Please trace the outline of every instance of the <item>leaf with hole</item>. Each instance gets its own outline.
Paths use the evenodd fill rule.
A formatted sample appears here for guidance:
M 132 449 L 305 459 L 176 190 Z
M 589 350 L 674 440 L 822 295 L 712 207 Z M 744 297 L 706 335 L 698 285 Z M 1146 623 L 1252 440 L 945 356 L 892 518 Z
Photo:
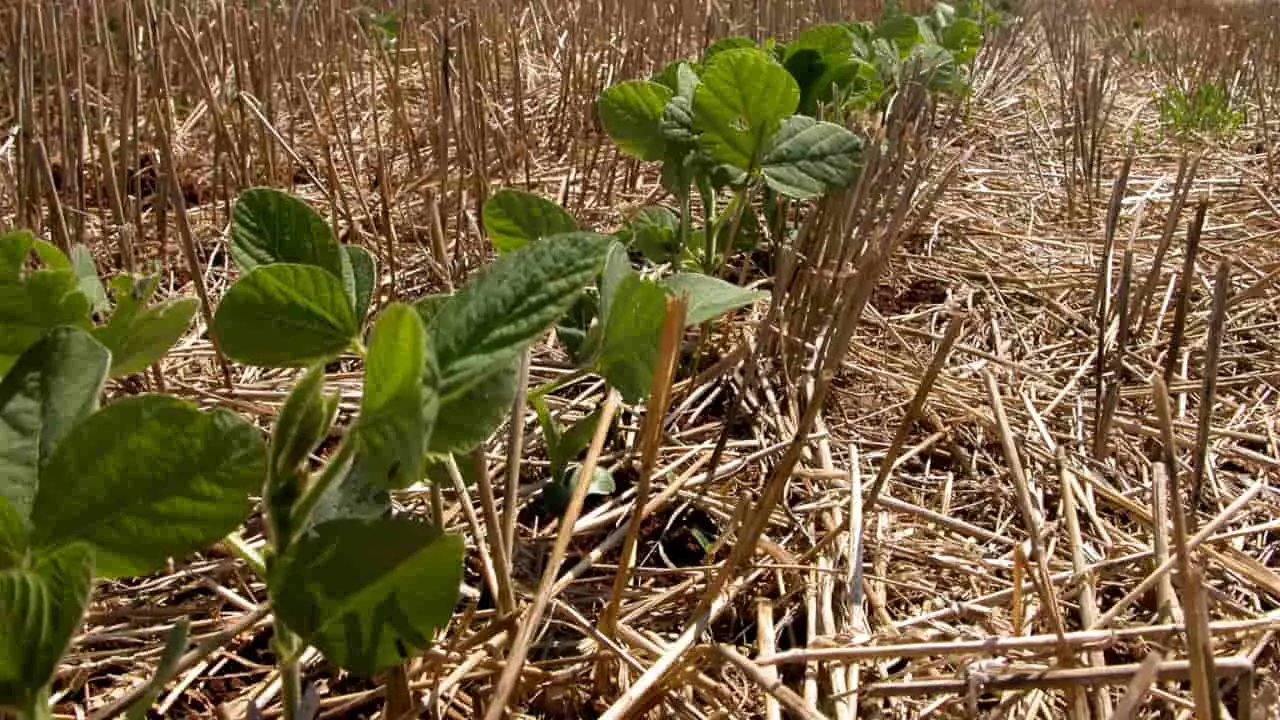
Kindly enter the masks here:
M 96 549 L 99 573 L 110 578 L 144 574 L 162 567 L 168 558 L 183 556 L 219 540 L 243 521 L 250 510 L 249 495 L 259 491 L 267 469 L 267 452 L 259 430 L 225 408 L 202 413 L 194 405 L 170 397 L 147 394 L 118 400 L 72 428 L 44 467 L 31 516 L 34 545 L 50 549 L 85 541 Z
M 195 298 L 174 298 L 150 307 L 146 304 L 153 294 L 158 283 L 158 277 L 144 278 L 125 274 L 112 279 L 111 284 L 116 304 L 107 324 L 93 329 L 93 336 L 111 351 L 111 377 L 119 377 L 142 371 L 159 360 L 185 333 L 199 305 Z
M 699 132 L 699 142 L 715 160 L 746 170 L 755 169 L 768 140 L 778 129 L 784 119 L 796 110 L 799 100 L 799 88 L 794 78 L 780 65 L 765 53 L 755 48 L 743 48 L 718 53 L 708 63 L 695 90 L 692 108 L 694 125 Z
M 356 338 L 359 327 L 347 295 L 338 277 L 323 269 L 309 265 L 279 263 L 257 267 L 235 283 L 223 298 L 214 318 L 214 326 L 226 354 L 237 362 L 270 367 L 304 366 L 333 357 L 349 347 Z
M 483 213 L 484 230 L 494 247 L 500 252 L 509 252 L 518 249 L 531 242 L 557 234 L 572 232 L 578 228 L 573 218 L 555 202 L 533 194 L 513 189 L 502 189 L 492 195 L 484 204 Z
M 851 183 L 859 170 L 863 146 L 862 139 L 852 132 L 838 125 L 798 115 L 787 119 L 777 134 L 772 137 L 761 161 L 762 173 L 769 186 L 779 193 L 798 199 L 816 198 L 834 189 L 844 187 Z
M 77 543 L 48 553 L 38 553 L 31 564 L 0 570 L 0 707 L 34 709 L 36 713 L 47 712 L 48 707 L 35 707 L 36 703 L 48 703 L 42 694 L 51 681 L 55 670 L 78 628 L 90 595 L 94 570 L 93 550 Z
M 607 132 L 623 151 L 642 160 L 660 160 L 666 146 L 661 126 L 664 110 L 674 94 L 672 89 L 659 83 L 642 80 L 630 80 L 607 87 L 599 97 L 598 104 L 600 119 Z
M 751 305 L 755 301 L 768 297 L 768 293 L 747 289 L 702 273 L 678 273 L 662 280 L 664 286 L 672 295 L 688 297 L 685 321 L 687 326 L 698 325 L 728 312 Z
M 82 330 L 61 326 L 27 350 L 0 384 L 0 497 L 8 500 L 21 517 L 28 518 L 39 489 L 41 473 L 71 430 L 96 411 L 111 360 L 108 350 Z
M 464 545 L 462 537 L 441 533 L 429 525 L 406 518 L 372 520 L 340 519 L 317 525 L 285 554 L 270 583 L 273 607 L 281 623 L 323 652 L 328 660 L 365 678 L 397 665 L 429 646 L 435 631 L 448 623 L 457 601 L 461 579 Z

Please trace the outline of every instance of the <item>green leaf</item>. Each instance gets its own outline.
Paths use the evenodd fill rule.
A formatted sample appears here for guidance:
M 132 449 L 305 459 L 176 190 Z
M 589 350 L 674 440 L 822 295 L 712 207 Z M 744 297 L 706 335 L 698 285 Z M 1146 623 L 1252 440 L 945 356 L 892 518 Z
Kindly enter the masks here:
M 27 350 L 0 384 L 0 499 L 7 499 L 21 518 L 29 517 L 40 483 L 41 472 L 73 428 L 96 411 L 110 361 L 109 352 L 84 331 L 63 327 L 54 330 L 42 340 Z
M 606 88 L 599 97 L 598 105 L 601 122 L 611 137 L 624 152 L 642 160 L 658 160 L 662 158 L 666 145 L 660 125 L 665 108 L 674 94 L 671 88 L 655 82 L 640 80 L 630 80 Z
M 633 217 L 629 220 L 620 234 L 631 248 L 638 251 L 653 263 L 668 263 L 678 251 L 679 240 L 678 236 L 679 220 L 670 209 L 660 206 L 646 206 L 639 209 Z
M 771 140 L 761 162 L 763 174 L 767 183 L 777 192 L 794 198 L 805 199 L 818 197 L 834 189 L 846 186 L 853 181 L 859 169 L 863 144 L 860 137 L 841 126 L 797 114 L 787 119 L 780 130 Z
M 708 62 L 718 55 L 731 50 L 747 48 L 752 49 L 758 49 L 755 41 L 750 38 L 741 36 L 731 36 L 714 41 L 704 52 L 701 59 L 701 63 L 705 66 Z
M 929 89 L 936 92 L 956 93 L 964 89 L 963 80 L 951 52 L 941 46 L 929 43 L 915 48 L 904 64 L 904 72 L 914 72 L 925 78 Z
M 33 248 L 38 258 L 49 270 L 64 270 L 75 271 L 71 261 L 58 247 L 42 239 L 34 239 Z
M 42 472 L 31 518 L 36 546 L 59 547 L 82 541 L 96 548 L 100 574 L 112 577 L 145 574 L 163 566 L 168 557 L 179 557 L 209 545 L 237 527 L 250 511 L 249 495 L 260 490 L 267 468 L 267 452 L 259 430 L 224 408 L 202 413 L 189 403 L 161 395 L 139 395 L 114 402 L 71 429 Z
M 238 268 L 246 274 L 261 265 L 280 263 L 309 265 L 325 269 L 340 279 L 344 278 L 343 255 L 328 223 L 304 201 L 280 190 L 262 187 L 243 189 L 233 204 L 230 234 L 230 252 Z
M 637 403 L 647 396 L 651 388 L 653 372 L 656 366 L 666 308 L 666 295 L 662 287 L 633 273 L 623 279 L 618 286 L 605 320 L 600 354 L 596 366 L 598 373 L 620 392 L 627 403 Z
M 571 462 L 580 454 L 588 448 L 593 437 L 602 412 L 598 409 L 568 427 L 562 432 L 556 431 L 554 446 L 548 451 L 551 467 L 551 477 L 560 478 Z
M 80 290 L 78 280 L 71 270 L 36 270 L 19 278 L 0 279 L 0 376 L 4 375 L 16 360 L 26 349 L 40 340 L 51 329 L 62 324 L 87 329 L 91 326 L 89 301 Z
M 234 284 L 224 297 L 215 315 L 214 326 L 226 355 L 239 362 L 270 367 L 304 366 L 332 357 L 350 346 L 360 330 L 352 306 L 338 277 L 323 269 L 307 265 L 279 263 L 257 267 Z
M 21 275 L 35 239 L 31 232 L 27 230 L 14 230 L 0 234 L 0 282 L 16 279 Z
M 71 248 L 70 258 L 73 269 L 79 280 L 80 291 L 89 299 L 92 313 L 103 313 L 110 309 L 105 289 L 99 275 L 91 253 L 84 245 L 76 245 Z
M 112 364 L 111 375 L 117 377 L 140 372 L 160 359 L 185 333 L 198 307 L 196 298 L 175 298 L 151 307 L 145 307 L 158 285 L 158 277 L 144 278 L 120 274 L 111 281 L 116 307 L 107 324 L 93 329 L 93 336 L 111 351 Z
M 586 494 L 591 495 L 610 495 L 616 492 L 616 483 L 612 473 L 598 465 L 593 471 Z M 576 463 L 569 467 L 568 483 L 569 487 L 575 487 L 580 482 L 582 466 Z
M 727 312 L 750 305 L 757 300 L 768 297 L 768 293 L 750 290 L 701 273 L 678 273 L 663 280 L 663 286 L 675 296 L 684 295 L 688 298 L 685 321 L 687 326 L 699 325 Z
M 166 643 L 153 674 L 145 687 L 145 691 L 130 704 L 126 717 L 130 720 L 147 720 L 151 707 L 164 689 L 180 670 L 179 662 L 189 643 L 190 620 L 185 616 L 176 621 L 167 638 Z
M 900 56 L 904 57 L 916 47 L 931 38 L 927 36 L 928 30 L 916 17 L 905 13 L 892 13 L 885 16 L 876 24 L 875 32 L 878 37 L 890 41 L 896 48 Z
M 828 24 L 811 27 L 800 33 L 794 41 L 788 46 L 783 58 L 783 64 L 797 81 L 801 92 L 799 106 L 800 112 L 810 115 L 815 114 L 818 102 L 829 102 L 834 96 L 833 86 L 842 86 L 852 78 L 854 72 L 850 62 L 855 51 L 856 39 L 848 27 L 842 24 Z
M 286 554 L 270 584 L 274 609 L 281 623 L 323 652 L 327 659 L 357 675 L 367 677 L 397 665 L 430 645 L 434 631 L 448 623 L 456 603 L 462 575 L 463 538 L 455 535 L 442 535 L 431 526 L 409 519 L 356 520 L 340 519 L 318 525 Z
M 336 414 L 339 398 L 338 394 L 324 395 L 324 365 L 315 365 L 294 385 L 281 409 L 271 436 L 269 472 L 264 491 L 264 501 L 274 540 L 279 546 L 293 536 L 292 509 L 304 489 L 308 458 L 326 437 Z
M 669 89 L 677 96 L 691 100 L 695 88 L 699 80 L 697 73 L 692 64 L 686 61 L 677 61 L 667 65 L 664 69 L 650 78 L 654 82 L 663 85 Z
M 310 526 L 314 527 L 328 521 L 340 519 L 363 519 L 370 520 L 389 517 L 392 511 L 391 498 L 384 479 L 379 479 L 369 472 L 368 464 L 358 452 L 350 468 L 340 481 L 331 486 L 320 499 L 310 518 Z
M 620 243 L 615 242 L 610 245 L 604 264 L 600 279 L 600 315 L 603 320 L 607 320 L 615 296 L 624 280 L 636 274 L 631 265 L 626 248 Z
M 429 352 L 424 324 L 411 306 L 396 302 L 382 312 L 372 332 L 366 362 L 364 386 L 360 411 L 354 429 L 359 452 L 367 459 L 370 474 L 378 481 L 397 487 L 404 487 L 421 479 L 427 435 L 430 429 L 428 411 L 436 408 L 435 400 L 427 401 L 423 378 Z
M 694 125 L 692 105 L 692 97 L 675 96 L 665 106 L 659 122 L 659 131 L 665 143 L 665 151 L 662 159 L 665 165 L 671 163 L 673 159 L 680 159 L 688 155 L 696 142 L 697 134 Z
M 543 501 L 546 512 L 556 516 L 562 516 L 566 510 L 575 488 L 580 480 L 581 466 L 575 463 L 557 478 L 543 488 Z M 616 482 L 611 472 L 597 465 L 593 473 L 586 491 L 586 495 L 610 495 L 616 492 Z
M 305 465 L 308 458 L 322 442 L 329 431 L 337 410 L 338 394 L 325 395 L 323 391 L 325 375 L 323 365 L 315 365 L 307 371 L 290 392 L 279 414 L 271 436 L 270 451 L 272 472 L 277 474 Z
M 959 63 L 965 63 L 972 60 L 981 44 L 983 35 L 981 25 L 974 20 L 967 18 L 958 18 L 943 29 L 939 39 L 942 46 L 953 53 L 955 61 Z
M 574 364 L 580 364 L 594 353 L 594 341 L 598 334 L 594 332 L 593 322 L 597 317 L 599 306 L 598 297 L 590 290 L 579 297 L 579 298 L 556 326 L 556 337 L 568 352 Z
M 488 439 L 511 411 L 516 393 L 520 361 L 517 357 L 501 367 L 486 378 L 463 393 L 441 404 L 431 433 L 428 450 L 434 453 L 453 453 L 461 455 L 473 449 Z
M 354 245 L 342 245 L 342 249 L 348 260 L 353 273 L 355 301 L 354 309 L 356 319 L 358 324 L 363 323 L 368 313 L 377 279 L 375 262 L 370 252 L 362 246 Z
M 462 480 L 464 487 L 474 487 L 479 479 L 479 469 L 471 459 L 469 455 L 458 456 L 430 453 L 427 457 L 426 477 L 429 482 L 444 488 L 453 488 L 453 483 L 449 468 L 449 463 L 454 463 Z
M 612 242 L 611 237 L 587 232 L 577 232 L 553 236 L 502 256 L 482 270 L 438 311 L 429 328 L 441 375 L 441 402 L 444 407 L 511 363 L 548 330 L 574 303 L 599 270 L 607 249 Z
M 93 550 L 78 543 L 38 557 L 31 567 L 15 567 L 0 571 L 0 707 L 23 708 L 39 701 L 41 693 L 50 683 L 58 663 L 78 628 L 90 595 L 94 570 Z
M 753 47 L 725 51 L 714 56 L 705 68 L 693 99 L 693 118 L 695 126 L 700 132 L 699 142 L 717 160 L 747 171 L 755 168 L 768 140 L 777 130 L 783 119 L 795 112 L 799 101 L 799 88 L 794 78 L 780 65 L 764 52 Z
M 576 231 L 577 225 L 573 218 L 557 204 L 540 196 L 517 190 L 505 188 L 493 194 L 485 203 L 483 209 L 483 229 L 498 252 L 507 252 L 519 249 L 529 243 L 549 236 Z
M 412 304 L 413 308 L 428 327 L 433 323 L 435 317 L 439 312 L 453 297 L 451 294 L 443 293 L 436 293 L 427 295 L 417 299 Z
M 7 498 L 0 496 L 0 571 L 23 564 L 26 558 L 28 546 L 29 527 L 25 519 Z

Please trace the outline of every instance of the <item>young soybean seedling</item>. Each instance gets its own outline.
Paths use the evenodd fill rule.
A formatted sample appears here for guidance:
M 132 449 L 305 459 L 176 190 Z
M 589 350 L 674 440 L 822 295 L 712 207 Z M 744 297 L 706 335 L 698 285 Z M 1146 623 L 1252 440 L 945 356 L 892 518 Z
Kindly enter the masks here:
M 184 334 L 198 306 L 195 298 L 175 298 L 148 306 L 157 289 L 158 279 L 124 274 L 110 280 L 116 305 L 111 305 L 88 250 L 80 246 L 73 247 L 70 259 L 50 243 L 35 238 L 30 232 L 21 230 L 0 234 L 0 377 L 4 376 L 18 356 L 56 327 L 69 326 L 87 330 L 111 352 L 110 376 L 117 377 L 137 373 L 157 361 Z M 28 269 L 28 259 L 34 255 L 42 267 Z M 94 315 L 107 318 L 102 325 L 94 326 Z
M 110 351 L 82 328 L 60 325 L 25 350 L 0 383 L 0 705 L 25 719 L 49 717 L 48 692 L 55 668 L 80 624 L 95 577 L 118 578 L 150 573 L 163 567 L 170 557 L 181 557 L 215 542 L 240 524 L 250 511 L 249 497 L 265 471 L 266 449 L 258 430 L 228 410 L 204 412 L 187 402 L 155 393 L 135 396 L 98 407 L 103 385 L 114 363 Z
M 818 116 L 845 117 L 851 112 L 885 111 L 904 73 L 922 71 L 934 92 L 958 94 L 966 91 L 965 70 L 981 44 L 984 29 L 998 22 L 981 0 L 969 0 L 957 6 L 939 2 L 928 15 L 914 16 L 890 7 L 878 22 L 825 24 L 807 28 L 789 43 L 767 42 L 763 50 L 748 38 L 726 38 L 710 46 L 698 62 L 675 61 L 648 80 L 628 80 L 604 89 L 598 101 L 601 122 L 620 150 L 640 160 L 662 162 L 662 183 L 678 202 L 677 214 L 658 206 L 642 208 L 628 224 L 627 235 L 651 261 L 694 264 L 707 274 L 723 273 L 728 254 L 736 247 L 752 247 L 758 234 L 753 203 L 760 196 L 771 228 L 778 228 L 778 198 L 808 201 L 849 185 L 858 176 L 864 138 L 835 123 L 819 120 Z M 701 219 L 690 211 L 695 190 L 702 204 Z M 720 200 L 724 190 L 733 190 L 728 203 Z
M 469 452 L 487 439 L 510 411 L 520 356 L 577 302 L 601 268 L 611 238 L 582 231 L 524 198 L 510 197 L 504 254 L 452 296 L 426 298 L 413 305 L 393 302 L 376 315 L 366 346 L 359 333 L 372 288 L 372 262 L 363 280 L 353 260 L 361 251 L 337 243 L 325 222 L 302 201 L 274 190 L 251 189 L 237 199 L 231 231 L 232 253 L 244 274 L 227 292 L 214 318 L 226 353 L 236 361 L 267 366 L 308 368 L 290 392 L 272 434 L 263 490 L 270 544 L 263 569 L 276 615 L 276 649 L 283 676 L 286 717 L 294 717 L 300 702 L 299 655 L 309 644 L 322 652 L 330 662 L 365 677 L 393 668 L 427 647 L 452 615 L 461 581 L 463 540 L 434 523 L 390 515 L 389 492 L 423 481 L 426 458 Z M 365 359 L 362 404 L 335 451 L 316 469 L 308 459 L 330 433 L 336 414 L 336 397 L 324 393 L 324 366 L 345 351 Z

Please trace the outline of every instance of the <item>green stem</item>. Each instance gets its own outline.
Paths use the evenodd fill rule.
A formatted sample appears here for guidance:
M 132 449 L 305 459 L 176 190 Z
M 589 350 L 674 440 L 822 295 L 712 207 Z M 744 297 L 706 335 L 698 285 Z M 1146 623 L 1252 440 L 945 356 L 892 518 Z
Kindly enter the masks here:
M 675 257 L 676 267 L 679 268 L 685 256 L 691 229 L 691 191 L 687 188 L 680 196 L 680 214 L 678 230 L 678 248 Z
M 267 576 L 265 562 L 261 554 L 248 545 L 238 530 L 234 531 L 223 539 L 230 551 L 247 564 L 261 579 L 266 580 Z
M 591 372 L 589 368 L 580 368 L 558 378 L 538 386 L 529 393 L 529 402 L 535 402 L 540 400 L 554 391 L 573 383 L 587 376 Z
M 49 689 L 46 685 L 29 697 L 27 701 L 19 710 L 18 717 L 22 720 L 50 720 L 52 714 L 49 705 Z
M 704 220 L 704 246 L 703 269 L 705 274 L 711 274 L 714 267 L 715 257 L 715 237 L 718 225 L 715 216 L 716 209 L 715 204 L 715 194 L 709 183 L 699 180 L 699 190 L 702 201 L 702 205 Z
M 290 545 L 309 526 L 310 516 L 324 494 L 347 474 L 355 458 L 355 442 L 349 435 L 341 444 L 335 456 L 329 460 L 315 481 L 295 504 L 291 520 L 295 537 L 290 539 Z
M 728 233 L 725 241 L 723 259 L 719 266 L 717 274 L 723 276 L 728 266 L 728 261 L 738 232 L 748 199 L 751 185 L 747 182 L 735 191 L 733 199 L 730 204 L 732 214 Z
M 292 652 L 288 658 L 284 658 L 280 664 L 283 716 L 284 720 L 296 720 L 301 702 L 301 673 L 298 661 L 298 652 Z

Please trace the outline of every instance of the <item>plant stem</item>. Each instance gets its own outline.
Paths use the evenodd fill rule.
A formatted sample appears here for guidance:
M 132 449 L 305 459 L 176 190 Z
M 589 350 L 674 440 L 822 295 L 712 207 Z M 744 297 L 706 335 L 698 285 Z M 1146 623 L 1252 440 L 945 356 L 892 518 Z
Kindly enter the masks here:
M 699 190 L 702 201 L 702 207 L 704 219 L 704 246 L 703 269 L 705 274 L 711 274 L 714 267 L 715 245 L 715 237 L 718 224 L 715 215 L 715 194 L 709 183 L 699 179 Z
M 19 711 L 19 718 L 22 720 L 48 720 L 53 717 L 49 705 L 49 690 L 47 684 L 31 696 L 28 701 Z
M 282 703 L 284 720 L 295 720 L 301 701 L 301 676 L 297 652 L 291 652 L 287 658 L 282 658 L 280 663 Z M 290 644 L 296 648 L 297 644 L 290 632 Z
M 581 368 L 543 384 L 533 389 L 528 395 L 530 403 L 540 401 L 546 396 L 554 391 L 571 384 L 587 376 L 590 372 L 590 368 Z
M 687 188 L 679 197 L 680 203 L 680 213 L 678 231 L 678 247 L 675 257 L 677 269 L 684 258 L 690 234 L 691 224 L 691 190 Z
M 229 550 L 243 561 L 261 578 L 265 581 L 267 576 L 265 562 L 261 554 L 248 545 L 238 530 L 234 531 L 223 539 Z
M 304 493 L 295 505 L 292 520 L 295 538 L 291 538 L 290 545 L 308 527 L 310 517 L 323 495 L 349 471 L 355 456 L 355 444 L 349 436 L 341 444 L 335 456 L 330 459 L 314 482 Z
M 733 210 L 724 246 L 723 260 L 719 265 L 718 274 L 723 276 L 728 265 L 729 257 L 741 224 L 741 220 L 749 197 L 750 183 L 746 182 L 736 190 L 729 207 Z

